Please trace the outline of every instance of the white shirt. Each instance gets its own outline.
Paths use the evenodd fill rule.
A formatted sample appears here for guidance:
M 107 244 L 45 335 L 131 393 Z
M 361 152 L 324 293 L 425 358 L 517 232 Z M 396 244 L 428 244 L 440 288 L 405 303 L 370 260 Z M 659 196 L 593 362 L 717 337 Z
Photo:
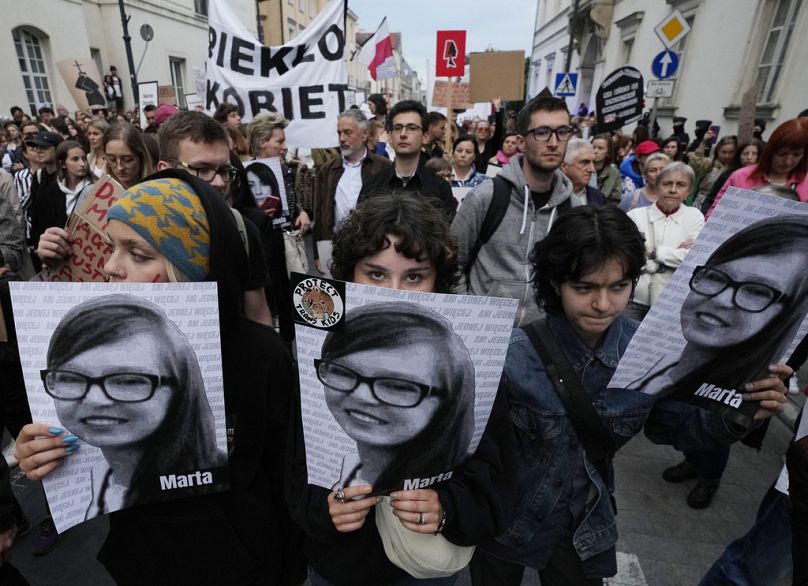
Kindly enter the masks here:
M 346 158 L 342 157 L 343 173 L 337 184 L 335 198 L 335 204 L 334 227 L 338 227 L 343 220 L 348 217 L 355 207 L 362 187 L 362 180 L 361 171 L 363 162 L 367 156 L 367 149 L 365 149 L 362 158 L 356 163 L 350 163 Z
M 587 205 L 587 196 L 586 189 L 584 186 L 580 191 L 571 193 L 570 198 L 570 203 L 571 207 L 583 206 Z
M 646 264 L 646 271 L 641 276 L 636 287 L 634 297 L 635 302 L 650 306 L 664 287 L 672 277 L 672 271 L 656 272 L 659 264 L 675 269 L 681 264 L 688 252 L 688 249 L 680 248 L 680 244 L 689 240 L 695 240 L 704 224 L 704 217 L 698 209 L 682 204 L 676 212 L 667 217 L 655 204 L 631 210 L 627 214 L 635 223 L 640 232 L 645 236 L 647 251 L 656 251 L 656 261 L 648 260 Z

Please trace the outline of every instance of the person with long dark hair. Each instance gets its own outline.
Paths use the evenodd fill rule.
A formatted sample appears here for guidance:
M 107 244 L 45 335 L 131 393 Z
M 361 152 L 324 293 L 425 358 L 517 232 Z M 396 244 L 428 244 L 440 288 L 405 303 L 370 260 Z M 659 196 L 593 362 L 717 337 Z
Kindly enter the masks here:
M 226 456 L 217 450 L 212 412 L 206 395 L 200 367 L 193 349 L 183 334 L 159 307 L 136 297 L 127 295 L 108 295 L 86 301 L 67 312 L 51 336 L 47 354 L 47 368 L 41 373 L 45 390 L 53 399 L 59 423 L 84 442 L 100 448 L 104 458 L 92 468 L 92 501 L 87 511 L 86 519 L 127 507 L 165 498 L 157 479 L 162 475 L 185 474 L 226 465 Z
M 428 310 L 405 303 L 390 303 L 381 312 L 371 304 L 348 313 L 348 330 L 327 338 L 318 370 L 335 417 L 358 443 L 361 467 L 348 466 L 345 480 L 332 490 L 308 484 L 302 418 L 296 414 L 293 466 L 287 497 L 293 517 L 307 534 L 306 550 L 314 573 L 310 576 L 313 586 L 366 584 L 413 586 L 421 583 L 388 559 L 376 521 L 376 506 L 388 507 L 375 493 L 391 489 L 403 469 L 427 467 L 430 463 L 454 468 L 451 478 L 420 490 L 396 490 L 390 494 L 393 513 L 405 530 L 425 535 L 439 533 L 454 545 L 473 545 L 503 532 L 514 500 L 508 482 L 513 476 L 513 431 L 504 395 L 499 391 L 476 452 L 466 455 L 471 429 L 473 374 L 466 349 L 442 318 L 428 316 Z M 450 293 L 458 282 L 457 248 L 442 210 L 425 199 L 405 193 L 377 194 L 359 205 L 334 236 L 331 271 L 335 278 L 367 285 L 424 292 Z M 405 415 L 406 406 L 384 406 L 383 401 L 401 403 L 401 398 L 390 395 L 390 384 L 372 383 L 377 398 L 371 416 L 379 416 L 382 408 L 401 425 L 397 431 L 387 431 L 384 436 L 363 430 L 361 421 L 348 424 L 343 401 L 369 399 L 365 384 L 348 394 L 350 378 L 387 376 L 378 370 L 382 363 L 372 358 L 377 350 L 389 365 L 392 351 L 404 367 L 395 376 L 422 401 L 409 409 L 414 417 Z M 428 584 L 453 584 L 456 576 L 431 579 Z M 392 455 L 384 455 L 384 442 L 396 445 Z M 448 419 L 447 430 L 439 429 L 437 415 Z M 350 475 L 366 481 L 358 485 L 348 482 Z M 342 371 L 341 383 L 330 378 Z M 328 390 L 329 380 L 341 390 Z M 413 327 L 400 327 L 402 320 Z
M 801 216 L 781 216 L 756 222 L 731 236 L 712 253 L 704 265 L 696 267 L 689 282 L 690 292 L 681 307 L 681 326 L 686 345 L 681 355 L 669 360 L 663 359 L 632 387 L 647 393 L 674 397 L 691 397 L 702 383 L 709 382 L 726 389 L 743 389 L 745 384 L 767 375 L 768 365 L 781 360 L 808 311 L 808 273 L 802 270 L 808 245 L 808 218 Z M 716 403 L 707 399 L 705 404 Z
M 211 185 L 183 170 L 167 169 L 126 191 L 108 213 L 107 235 L 114 250 L 103 267 L 110 281 L 135 283 L 208 281 L 217 283 L 225 417 L 227 428 L 230 490 L 130 508 L 110 513 L 110 530 L 97 557 L 118 585 L 167 583 L 223 584 L 301 584 L 305 579 L 305 564 L 299 543 L 299 531 L 292 522 L 284 502 L 284 458 L 294 376 L 291 357 L 284 344 L 270 328 L 243 317 L 242 293 L 249 278 L 249 260 L 236 221 L 223 196 Z M 69 439 L 69 433 L 46 422 L 26 425 L 17 438 L 16 456 L 29 479 L 38 480 L 51 472 L 80 448 L 81 440 Z M 171 346 L 159 352 L 162 365 L 181 360 L 170 341 L 171 331 L 163 327 L 160 341 Z M 133 333 L 118 326 L 118 320 L 105 320 L 109 335 L 123 341 Z
M 375 492 L 387 492 L 401 487 L 405 478 L 422 478 L 456 469 L 466 458 L 473 430 L 475 384 L 473 364 L 461 338 L 455 332 L 447 319 L 418 305 L 407 303 L 376 303 L 353 309 L 347 313 L 344 331 L 330 333 L 325 339 L 316 368 L 317 375 L 324 386 L 326 403 L 340 426 L 357 444 L 358 458 L 347 457 L 344 463 L 342 477 L 336 485 L 342 488 L 358 484 L 372 484 Z M 374 379 L 368 387 L 361 381 Z M 398 333 L 394 336 L 388 335 L 392 329 Z

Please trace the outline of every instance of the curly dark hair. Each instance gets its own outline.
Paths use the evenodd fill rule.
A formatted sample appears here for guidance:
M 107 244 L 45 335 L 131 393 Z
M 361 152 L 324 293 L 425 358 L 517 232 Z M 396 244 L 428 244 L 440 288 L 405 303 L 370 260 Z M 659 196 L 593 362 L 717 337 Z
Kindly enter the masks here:
M 623 212 L 613 205 L 598 209 L 588 206 L 580 206 L 560 215 L 545 238 L 537 242 L 531 255 L 532 272 L 531 276 L 537 304 L 548 313 L 561 314 L 563 309 L 558 286 L 566 282 L 579 280 L 584 275 L 598 269 L 611 259 L 618 259 L 623 264 L 625 278 L 630 279 L 635 286 L 645 262 L 645 250 L 644 239 L 633 221 Z
M 373 255 L 390 246 L 387 235 L 394 235 L 402 239 L 395 249 L 410 259 L 429 259 L 436 269 L 435 291 L 441 293 L 451 293 L 459 280 L 456 243 L 442 210 L 425 198 L 404 192 L 369 193 L 369 195 L 339 227 L 333 241 L 331 273 L 338 280 L 353 281 L 355 264 L 364 258 Z

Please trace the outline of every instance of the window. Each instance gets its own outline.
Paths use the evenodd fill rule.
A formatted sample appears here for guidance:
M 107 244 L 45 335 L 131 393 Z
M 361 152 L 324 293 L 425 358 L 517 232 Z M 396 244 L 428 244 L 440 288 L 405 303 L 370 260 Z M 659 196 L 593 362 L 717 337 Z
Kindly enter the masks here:
M 46 104 L 52 106 L 52 101 L 48 78 L 41 43 L 42 39 L 29 30 L 18 28 L 12 31 L 13 39 L 31 115 L 36 115 L 38 108 Z
M 204 16 L 208 16 L 208 0 L 194 0 L 194 10 L 197 15 Z
M 631 61 L 631 56 L 634 44 L 634 37 L 622 39 L 621 48 L 621 65 L 630 65 Z
M 184 82 L 185 59 L 173 57 L 169 57 L 172 85 L 174 87 L 176 103 L 180 108 L 186 108 Z
M 92 60 L 94 61 L 99 72 L 99 73 L 103 75 L 104 69 L 102 63 L 101 54 L 100 49 L 96 48 L 90 48 L 90 52 Z
M 545 57 L 545 68 L 546 72 L 545 85 L 546 87 L 551 88 L 554 86 L 553 71 L 555 56 L 555 54 Z
M 297 32 L 297 24 L 294 20 L 290 18 L 287 23 L 288 27 L 287 29 L 288 33 L 288 37 L 286 40 L 286 43 L 296 36 Z
M 774 100 L 776 86 L 793 31 L 802 0 L 778 0 L 774 12 L 766 37 L 763 51 L 758 68 L 758 104 L 771 104 Z
M 300 12 L 304 14 L 305 14 L 307 0 L 299 0 L 298 3 L 298 7 Z

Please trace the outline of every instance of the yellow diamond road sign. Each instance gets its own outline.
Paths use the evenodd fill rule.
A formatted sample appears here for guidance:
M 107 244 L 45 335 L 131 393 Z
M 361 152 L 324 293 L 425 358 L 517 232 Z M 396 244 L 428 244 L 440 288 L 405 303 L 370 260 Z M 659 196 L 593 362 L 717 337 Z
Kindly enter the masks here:
M 689 31 L 690 27 L 683 15 L 678 10 L 674 10 L 671 14 L 661 21 L 655 28 L 655 32 L 667 49 L 670 49 L 686 35 Z

